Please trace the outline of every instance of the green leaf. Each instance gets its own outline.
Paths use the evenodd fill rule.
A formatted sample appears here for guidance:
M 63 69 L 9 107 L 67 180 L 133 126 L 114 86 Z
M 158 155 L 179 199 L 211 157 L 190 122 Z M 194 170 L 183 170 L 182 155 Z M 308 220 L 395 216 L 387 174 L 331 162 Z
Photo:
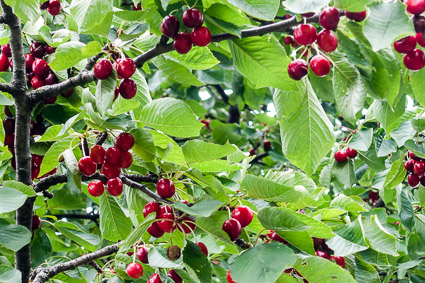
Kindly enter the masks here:
M 132 129 L 129 133 L 134 137 L 135 141 L 135 143 L 132 149 L 137 155 L 145 161 L 149 162 L 153 160 L 156 154 L 155 144 L 154 146 L 153 138 L 151 134 L 148 130 L 140 128 L 134 128 L 136 129 Z
M 8 266 L 2 265 L 0 267 L 0 282 L 5 283 L 12 283 L 21 282 L 22 278 L 21 273 L 20 271 L 14 268 Z
M 72 67 L 78 63 L 85 58 L 89 58 L 101 52 L 101 47 L 99 43 L 95 41 L 91 41 L 86 45 L 80 42 L 73 41 L 62 44 L 58 47 L 54 53 L 55 57 L 49 65 L 53 70 L 58 71 L 65 70 Z
M 203 124 L 199 122 L 188 105 L 181 100 L 179 100 L 172 98 L 160 98 L 148 103 L 142 110 L 139 120 L 148 126 L 161 131 L 169 135 L 182 138 L 186 138 L 199 136 L 199 132 L 203 125 Z
M 28 197 L 32 197 L 36 196 L 36 194 L 33 188 L 22 183 L 17 181 L 11 180 L 7 181 L 3 181 L 2 185 L 5 187 L 11 188 L 19 191 L 23 193 Z
M 349 141 L 348 146 L 353 149 L 355 149 L 359 151 L 367 151 L 370 147 L 372 142 L 373 134 L 373 129 L 363 129 L 354 134 L 351 140 Z
M 55 142 L 49 149 L 46 153 L 43 159 L 43 161 L 41 165 L 39 177 L 49 172 L 55 168 L 59 165 L 59 161 L 58 159 L 61 154 L 67 149 L 72 148 L 78 144 L 79 140 L 80 139 L 77 139 L 75 135 L 70 135 L 60 140 Z
M 95 97 L 96 103 L 96 107 L 99 113 L 103 116 L 104 116 L 106 112 L 111 106 L 113 102 L 117 80 L 117 73 L 115 68 L 113 68 L 113 71 L 111 75 L 106 79 L 102 80 L 98 80 L 96 90 Z
M 204 283 L 212 282 L 212 271 L 211 266 L 207 258 L 201 251 L 198 245 L 188 240 L 182 252 L 183 256 L 183 261 L 188 272 L 194 280 L 195 282 Z
M 96 246 L 100 244 L 100 239 L 97 235 L 85 232 L 73 223 L 61 221 L 57 221 L 54 225 L 57 231 L 58 231 L 66 237 L 74 241 L 90 251 L 96 250 Z
M 48 26 L 44 26 L 40 28 L 39 33 L 39 34 L 47 44 L 55 48 L 64 43 L 68 41 L 72 38 L 72 35 L 70 31 L 65 29 L 55 31 L 54 35 L 52 38 L 52 33 L 50 28 Z
M 230 51 L 231 49 L 234 64 L 238 71 L 255 84 L 255 88 L 269 87 L 273 87 L 287 90 L 296 89 L 295 82 L 289 76 L 287 72 L 287 68 L 291 60 L 288 58 L 284 49 L 274 37 L 266 36 L 254 37 L 240 39 L 236 39 L 229 41 Z
M 183 153 L 181 149 L 175 141 L 169 137 L 159 132 L 153 130 L 149 130 L 153 138 L 154 143 L 157 148 L 157 154 L 163 161 L 180 165 L 186 163 Z M 162 157 L 160 152 L 158 153 L 161 149 L 164 150 Z
M 413 91 L 414 99 L 418 102 L 419 102 L 422 107 L 425 107 L 425 96 L 422 95 L 425 88 L 425 80 L 422 79 L 425 75 L 425 69 L 421 69 L 421 70 L 415 72 L 411 72 L 410 74 L 410 78 L 411 86 Z
M 380 283 L 381 281 L 378 273 L 374 267 L 363 260 L 359 257 L 355 257 L 355 267 L 356 265 L 355 272 L 355 278 L 358 283 Z
M 279 8 L 280 2 L 279 0 L 228 0 L 229 3 L 237 7 L 249 15 L 259 19 L 266 20 L 273 20 L 277 13 Z
M 199 216 L 208 217 L 222 205 L 222 202 L 218 200 L 207 200 L 203 201 L 200 201 L 196 202 L 193 206 L 190 207 L 185 204 L 181 202 L 177 201 L 174 205 L 175 208 L 193 216 Z
M 194 76 L 190 70 L 181 64 L 172 60 L 167 59 L 163 56 L 159 56 L 153 59 L 152 58 L 152 63 L 161 71 L 164 76 L 168 77 L 173 80 L 184 85 L 202 86 L 203 84 Z
M 355 184 L 357 183 L 357 179 L 356 177 L 354 164 L 353 160 L 348 160 L 345 162 L 341 163 L 337 162 L 333 162 L 332 172 L 333 176 L 334 174 L 335 180 L 342 188 L 346 189 L 350 188 Z
M 405 145 L 405 147 L 411 151 L 417 156 L 421 158 L 425 158 L 425 144 L 422 143 L 418 144 L 412 140 L 408 140 L 404 145 Z
M 285 0 L 287 1 L 283 1 L 283 5 L 289 10 L 294 13 L 299 14 L 311 12 L 318 12 L 330 2 L 330 0 L 312 0 L 308 1 L 290 0 Z
M 390 132 L 398 127 L 397 121 L 401 118 L 405 111 L 406 101 L 405 97 L 403 96 L 398 103 L 393 109 L 388 102 L 375 100 L 370 107 L 373 113 L 376 118 L 382 125 L 386 132 Z M 395 127 L 392 125 L 396 125 Z
M 37 0 L 5 0 L 4 2 L 13 8 L 13 12 L 22 20 L 25 22 L 25 21 L 30 20 L 34 21 L 39 18 L 41 14 L 40 5 L 39 1 Z
M 237 147 L 228 143 L 222 145 L 205 142 L 201 140 L 190 140 L 185 143 L 182 147 L 183 153 L 185 156 L 186 162 L 189 163 L 205 161 L 209 161 L 222 158 L 227 156 L 237 150 Z
M 84 209 L 86 204 L 85 203 L 82 199 L 80 194 L 74 192 L 70 190 L 69 183 L 67 183 L 63 189 L 55 190 L 54 189 L 52 193 L 56 196 L 54 198 L 50 199 L 47 200 L 47 204 L 49 208 L 49 209 L 66 210 L 80 209 Z
M 235 260 L 230 266 L 231 275 L 233 280 L 237 282 L 256 282 L 273 283 L 277 280 L 284 270 L 291 267 L 296 261 L 296 257 L 291 249 L 284 245 L 276 243 L 271 243 L 264 245 L 260 245 L 249 249 L 238 257 Z
M 12 188 L 2 186 L 1 188 L 0 186 L 0 213 L 11 212 L 16 210 L 22 206 L 25 202 L 27 198 L 27 196 L 23 193 L 22 192 Z
M 406 8 L 404 4 L 398 1 L 392 2 L 385 2 L 373 4 L 370 7 L 370 13 L 364 24 L 363 29 L 364 34 L 371 44 L 373 51 L 377 51 L 384 48 L 390 48 L 393 41 L 400 36 L 414 33 L 413 25 L 409 22 L 409 18 L 406 13 Z
M 78 162 L 75 156 L 73 151 L 70 149 L 68 149 L 63 152 L 63 154 L 64 160 L 67 167 L 73 175 L 74 174 L 80 175 L 80 172 L 78 166 Z
M 373 2 L 375 0 L 334 0 L 334 7 L 339 9 L 351 12 L 361 12 L 366 10 L 366 5 Z
M 137 88 L 137 92 L 135 97 L 134 98 L 139 102 L 141 106 L 145 106 L 147 104 L 152 101 L 151 95 L 150 94 L 148 85 L 146 79 L 143 75 L 139 70 L 136 70 L 136 71 L 131 78 L 136 82 Z M 132 100 L 128 101 L 131 102 L 131 101 Z
M 111 241 L 117 241 L 120 239 L 124 239 L 131 233 L 132 229 L 132 224 L 130 220 L 124 213 L 115 199 L 115 198 L 104 193 L 100 197 L 100 230 L 104 238 Z
M 181 257 L 178 261 L 174 262 L 168 259 L 165 254 L 165 251 L 161 249 L 161 250 L 155 247 L 154 247 L 150 249 L 148 256 L 149 265 L 154 267 L 163 268 L 177 268 L 179 269 L 183 267 L 181 263 Z
M 387 231 L 382 225 L 376 215 L 372 215 L 365 220 L 363 220 L 361 224 L 370 247 L 376 251 L 382 253 L 394 256 L 399 256 L 396 246 L 396 238 Z
M 89 33 L 107 35 L 110 29 L 113 13 L 113 0 L 73 0 L 70 7 L 70 11 L 76 24 L 81 32 L 91 34 Z
M 119 253 L 126 253 L 134 244 L 136 242 L 141 239 L 143 235 L 151 224 L 152 224 L 155 219 L 155 215 L 154 214 L 150 214 L 142 223 L 132 231 L 130 235 L 122 242 L 120 246 Z
M 217 59 L 209 49 L 205 47 L 194 46 L 189 53 L 183 55 L 178 53 L 175 51 L 168 53 L 168 57 L 169 56 L 176 59 L 185 66 L 190 69 L 197 70 L 204 70 L 212 68 L 220 63 Z
M 25 227 L 20 225 L 10 224 L 6 221 L 0 218 L 0 242 L 3 246 L 16 252 L 26 245 L 30 243 L 31 239 L 31 232 Z
M 351 212 L 362 212 L 366 211 L 366 209 L 352 198 L 348 197 L 344 195 L 339 195 L 331 201 L 329 207 L 334 207 L 342 209 Z M 361 198 L 360 201 L 362 201 Z
M 412 204 L 408 197 L 408 192 L 405 190 L 403 190 L 400 195 L 401 201 L 401 205 L 399 209 L 400 222 L 412 232 L 415 225 L 415 212 L 413 208 Z
M 230 240 L 229 236 L 221 229 L 222 223 L 229 217 L 227 212 L 225 211 L 220 211 L 214 213 L 208 217 L 197 217 L 196 221 L 197 227 L 198 227 L 203 230 L 212 235 L 220 240 L 229 244 L 233 243 Z
M 404 166 L 404 156 L 401 157 L 401 158 L 393 163 L 390 170 L 387 174 L 385 178 L 384 187 L 384 189 L 388 190 L 396 187 L 397 186 L 404 180 L 406 173 Z

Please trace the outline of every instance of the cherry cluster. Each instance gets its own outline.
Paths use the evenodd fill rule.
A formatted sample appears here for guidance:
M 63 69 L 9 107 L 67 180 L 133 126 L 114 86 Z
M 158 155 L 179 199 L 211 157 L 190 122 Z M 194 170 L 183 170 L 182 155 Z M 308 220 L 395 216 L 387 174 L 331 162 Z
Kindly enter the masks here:
M 425 159 L 416 156 L 413 152 L 409 152 L 408 156 L 411 158 L 406 161 L 404 166 L 406 170 L 410 173 L 408 176 L 408 183 L 411 187 L 415 187 L 420 183 L 422 184 L 421 185 L 425 186 Z
M 194 8 L 190 8 L 183 13 L 182 21 L 184 25 L 188 28 L 193 28 L 190 35 L 185 31 L 179 33 L 180 23 L 176 16 L 170 15 L 166 16 L 163 20 L 161 24 L 161 30 L 164 36 L 175 39 L 173 45 L 176 51 L 181 54 L 186 54 L 191 50 L 192 44 L 198 46 L 203 47 L 208 45 L 211 41 L 211 32 L 207 27 L 203 27 L 202 25 L 204 21 L 202 12 Z
M 47 10 L 53 16 L 57 16 L 61 11 L 61 4 L 59 0 L 51 0 L 43 2 L 40 6 L 41 11 L 42 10 Z
M 142 6 L 140 2 L 137 6 L 133 4 L 131 6 L 133 11 L 138 11 L 142 10 Z
M 357 157 L 358 153 L 356 150 L 352 149 L 349 147 L 348 147 L 344 150 L 338 150 L 334 155 L 335 160 L 340 163 L 346 162 L 347 158 L 353 159 Z
M 343 268 L 345 268 L 345 261 L 344 257 L 338 256 L 334 256 L 334 255 L 329 257 L 329 256 L 326 252 L 318 250 L 314 253 L 318 256 L 329 260 L 334 260 L 336 264 L 337 264 Z
M 228 219 L 224 222 L 222 226 L 222 230 L 226 232 L 229 236 L 232 241 L 235 241 L 241 234 L 242 229 L 250 224 L 253 218 L 253 211 L 247 206 L 243 206 L 243 205 L 235 208 L 232 213 L 232 218 Z

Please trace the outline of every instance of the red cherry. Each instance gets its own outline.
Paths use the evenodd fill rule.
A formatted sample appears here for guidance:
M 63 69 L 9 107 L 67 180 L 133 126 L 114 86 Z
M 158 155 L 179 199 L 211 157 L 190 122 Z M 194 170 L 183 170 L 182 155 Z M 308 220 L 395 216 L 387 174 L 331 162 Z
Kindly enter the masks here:
M 98 180 L 97 180 L 90 182 L 88 186 L 88 190 L 89 194 L 95 197 L 97 197 L 103 194 L 104 190 L 104 186 L 102 182 Z
M 132 165 L 133 159 L 133 158 L 131 153 L 127 151 L 122 153 L 119 166 L 122 168 L 128 168 Z
M 328 30 L 335 30 L 337 27 L 340 19 L 340 15 L 339 10 L 333 7 L 329 7 L 325 9 L 322 12 L 319 17 L 319 22 L 322 27 Z
M 204 243 L 200 242 L 197 242 L 199 243 L 195 243 L 200 247 L 201 252 L 205 254 L 205 256 L 209 257 L 208 256 L 208 250 Z
M 201 119 L 200 122 L 204 124 L 207 129 L 210 129 L 210 120 L 206 119 L 208 120 L 204 119 Z
M 225 221 L 222 226 L 222 230 L 224 230 L 229 236 L 232 241 L 234 241 L 240 236 L 242 227 L 238 220 L 232 218 Z
M 41 59 L 35 59 L 33 63 L 32 68 L 35 75 L 43 78 L 47 76 L 49 74 L 50 68 L 45 60 Z
M 291 36 L 287 36 L 284 38 L 284 42 L 286 45 L 290 45 L 294 43 L 295 42 L 293 37 Z
M 103 166 L 102 170 L 104 175 L 109 179 L 112 179 L 118 177 L 120 174 L 120 169 L 118 166 L 106 163 Z
M 356 150 L 352 149 L 349 147 L 347 147 L 346 152 L 347 157 L 353 159 L 357 157 L 358 152 Z
M 53 73 L 49 73 L 46 77 L 44 81 L 45 83 L 45 85 L 53 85 L 58 83 L 59 82 L 55 74 Z
M 6 119 L 4 120 L 3 121 L 3 127 L 6 134 L 11 134 L 15 132 L 15 119 Z
M 172 38 L 174 38 L 177 34 L 179 30 L 179 20 L 174 16 L 165 16 L 161 24 L 161 32 L 166 36 Z
M 34 214 L 32 217 L 32 226 L 31 231 L 34 231 L 39 228 L 41 224 L 41 220 L 39 216 Z
M 193 30 L 190 35 L 190 38 L 193 44 L 194 45 L 202 47 L 207 46 L 211 41 L 211 34 L 210 30 L 206 27 L 198 27 Z
M 183 281 L 183 279 L 172 269 L 168 272 L 167 276 L 171 278 L 175 283 L 182 283 Z
M 52 97 L 45 99 L 43 102 L 45 105 L 52 104 L 56 102 L 57 98 L 58 97 Z
M 13 134 L 6 134 L 4 138 L 4 146 L 12 147 L 12 148 L 14 147 L 14 143 L 15 135 Z
M 30 134 L 33 135 L 43 135 L 45 132 L 46 128 L 43 123 L 38 123 L 38 122 L 31 125 L 31 129 Z
M 163 236 L 164 235 L 164 231 L 162 231 L 159 227 L 157 222 L 154 222 L 147 230 L 148 233 L 152 236 L 156 238 L 159 238 Z
M 143 267 L 138 263 L 132 263 L 128 265 L 126 270 L 128 275 L 132 278 L 136 279 L 140 278 L 143 274 Z
M 380 199 L 379 194 L 378 192 L 372 190 L 370 191 L 369 192 L 369 199 L 372 204 L 379 200 Z
M 249 151 L 249 155 L 251 156 L 255 156 L 256 154 L 255 148 L 254 150 L 252 147 Z
M 117 86 L 115 89 L 114 96 L 113 102 L 114 101 L 118 98 L 119 94 L 119 89 Z
M 421 161 L 421 158 L 420 158 L 413 153 L 414 152 L 409 152 L 409 156 L 410 158 L 415 160 L 416 161 Z
M 329 30 L 323 30 L 318 34 L 317 38 L 317 42 L 319 46 L 323 51 L 327 52 L 331 52 L 335 50 L 337 48 L 338 44 L 338 40 L 334 33 L 333 33 Z
M 134 80 L 130 79 L 123 79 L 120 84 L 119 87 L 119 91 L 121 95 L 124 99 L 130 99 L 134 97 L 136 95 L 137 91 L 137 85 Z
M 74 91 L 73 87 L 72 89 L 68 90 L 61 94 L 63 97 L 67 98 L 71 96 L 72 96 L 72 95 Z
M 132 6 L 133 11 L 140 11 L 142 8 L 142 6 L 140 2 L 136 7 L 133 3 Z
M 235 283 L 237 282 L 233 281 L 232 276 L 231 278 L 230 270 L 227 271 L 227 276 L 226 276 L 228 283 Z
M 331 64 L 324 56 L 320 55 L 316 55 L 311 59 L 310 64 L 310 66 L 314 74 L 315 74 L 320 77 L 321 77 L 325 76 L 329 74 L 331 68 Z
M 366 17 L 367 16 L 367 12 L 366 11 L 358 12 L 351 12 L 345 11 L 345 16 L 349 19 L 354 21 L 359 22 L 363 21 Z
M 415 49 L 414 50 L 406 54 L 403 59 L 404 65 L 409 69 L 414 71 L 422 69 L 425 65 L 425 56 L 421 49 Z
M 98 164 L 103 164 L 105 157 L 105 149 L 100 145 L 94 145 L 90 150 L 90 157 L 92 160 L 94 162 Z
M 41 58 L 46 54 L 45 47 L 44 45 L 38 42 L 33 42 L 31 45 L 29 50 L 30 50 L 31 55 L 32 55 L 37 58 Z
M 33 55 L 29 54 L 25 54 L 24 56 L 25 58 L 25 62 L 26 70 L 27 72 L 31 72 L 32 70 L 32 65 L 35 59 Z
M 123 78 L 129 78 L 134 74 L 136 70 L 136 66 L 135 62 L 131 59 L 130 58 L 127 58 L 123 59 L 118 59 L 117 62 L 116 66 L 117 72 L 118 75 Z
M 271 149 L 272 146 L 270 140 L 264 140 L 263 145 L 263 146 L 266 151 L 270 149 Z
M 338 256 L 331 256 L 330 259 L 336 261 L 334 262 L 343 268 L 345 268 L 345 261 L 344 257 Z
M 59 0 L 49 0 L 49 8 L 48 6 L 47 10 L 52 16 L 56 16 L 60 13 L 61 9 L 61 4 Z
M 129 133 L 120 133 L 115 140 L 115 141 L 114 145 L 124 152 L 129 150 L 134 146 L 135 140 L 133 136 Z
M 171 213 L 162 213 L 161 215 L 160 213 L 159 219 L 163 219 L 165 220 L 158 221 L 158 227 L 163 231 L 167 233 L 171 233 L 175 228 L 174 223 L 174 215 Z
M 106 150 L 105 158 L 105 162 L 112 165 L 118 165 L 120 161 L 121 157 L 121 152 L 119 148 L 114 146 L 115 147 L 111 147 Z
M 163 178 L 157 182 L 156 187 L 158 195 L 162 197 L 163 198 L 171 198 L 175 193 L 175 187 L 174 183 L 171 180 Z
M 288 73 L 291 78 L 295 80 L 299 80 L 305 76 L 308 72 L 308 65 L 306 61 L 302 59 L 297 59 L 293 61 L 288 65 Z
M 106 79 L 111 75 L 113 71 L 113 67 L 111 62 L 110 61 L 106 59 L 102 59 L 95 64 L 94 69 L 94 75 L 97 79 L 102 80 Z
M 316 255 L 323 258 L 328 259 L 330 259 L 327 253 L 318 250 L 318 251 L 315 252 Z
M 154 273 L 146 283 L 162 283 L 162 281 L 158 273 Z
M 267 234 L 268 236 L 271 240 L 286 244 L 289 242 L 286 241 L 280 236 L 275 232 L 272 230 L 271 229 L 270 233 Z
M 193 8 L 186 10 L 183 14 L 182 20 L 185 26 L 192 28 L 200 27 L 203 23 L 203 21 L 204 21 L 202 12 L 197 9 Z
M 39 88 L 44 86 L 45 84 L 44 85 L 44 80 L 41 78 L 37 76 L 34 76 L 31 80 L 31 85 L 34 89 L 35 90 Z
M 160 207 L 158 203 L 154 201 L 151 201 L 146 204 L 143 210 L 143 216 L 145 217 L 151 213 L 156 213 L 156 217 L 158 217 L 160 213 Z
M 249 225 L 251 222 L 253 218 L 253 213 L 251 209 L 247 206 L 239 206 L 234 209 L 232 213 L 232 218 L 238 220 L 242 228 L 243 228 Z
M 395 41 L 393 45 L 395 50 L 399 53 L 404 53 L 402 54 L 408 53 L 414 50 L 416 46 L 417 41 L 415 36 L 411 35 L 403 38 L 399 40 Z
M 412 174 L 411 173 L 408 177 L 408 184 L 412 187 L 416 187 L 419 183 L 420 179 L 418 175 Z
M 80 169 L 81 173 L 87 176 L 91 176 L 95 173 L 97 168 L 97 164 L 92 161 L 90 157 L 86 156 L 80 159 L 78 163 L 79 171 Z
M 403 2 L 406 4 L 406 11 L 409 13 L 416 15 L 418 15 L 424 12 L 425 10 L 425 0 L 407 0 Z
M 136 255 L 140 262 L 147 264 L 148 264 L 148 254 L 149 250 L 148 248 L 143 246 L 144 247 L 139 248 Z
M 408 172 L 412 172 L 413 173 L 415 162 L 415 160 L 411 159 L 407 161 L 406 161 L 404 166 L 405 168 Z
M 425 186 L 425 177 L 423 174 L 420 178 L 420 184 L 423 186 Z
M 345 162 L 347 160 L 347 156 L 346 151 L 342 150 L 340 150 L 336 152 L 334 156 L 335 160 L 340 163 Z
M 182 223 L 180 223 L 177 227 L 180 231 L 186 233 L 184 234 L 188 234 L 191 233 L 194 229 L 195 231 L 196 226 L 193 222 L 193 220 L 186 216 L 182 218 Z
M 425 17 L 421 15 L 415 15 L 412 17 L 413 25 L 414 23 L 415 32 L 420 33 L 422 33 L 425 29 Z
M 418 176 L 423 174 L 425 171 L 425 163 L 421 161 L 414 163 L 414 171 L 413 169 L 414 174 L 418 175 Z
M 7 56 L 3 54 L 0 54 L 0 72 L 4 72 L 8 71 L 8 70 L 10 66 L 9 60 Z
M 57 49 L 51 46 L 47 45 L 45 49 L 47 54 L 51 54 L 55 53 L 56 50 Z
M 160 214 L 172 212 L 172 210 L 170 206 L 166 205 L 161 205 L 160 208 Z
M 309 13 L 304 13 L 301 15 L 305 18 L 309 18 L 315 15 L 315 13 L 313 12 L 307 12 Z
M 422 33 L 417 33 L 416 36 L 416 40 L 419 45 L 423 47 L 425 47 L 425 41 L 422 35 Z
M 117 177 L 109 180 L 108 179 L 107 186 L 108 193 L 114 196 L 120 196 L 123 190 L 123 184 L 120 178 Z
M 187 32 L 180 32 L 175 36 L 173 45 L 176 51 L 181 54 L 185 54 L 189 52 L 192 46 L 191 38 Z
M 313 25 L 309 24 L 299 24 L 294 31 L 293 35 L 296 42 L 302 45 L 308 45 L 314 43 L 317 38 L 317 33 L 316 29 Z
M 5 44 L 7 45 L 2 45 L 1 48 L 1 53 L 8 57 L 12 57 L 11 48 L 10 49 L 10 44 Z

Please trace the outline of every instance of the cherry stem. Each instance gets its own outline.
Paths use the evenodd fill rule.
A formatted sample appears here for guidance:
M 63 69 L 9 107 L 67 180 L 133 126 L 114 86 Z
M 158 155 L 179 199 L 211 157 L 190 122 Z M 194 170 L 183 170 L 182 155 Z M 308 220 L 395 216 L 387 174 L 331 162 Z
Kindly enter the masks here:
M 257 243 L 261 234 L 265 231 L 266 231 L 266 229 L 262 229 L 264 230 L 261 230 L 258 234 L 254 243 L 254 245 L 255 247 Z

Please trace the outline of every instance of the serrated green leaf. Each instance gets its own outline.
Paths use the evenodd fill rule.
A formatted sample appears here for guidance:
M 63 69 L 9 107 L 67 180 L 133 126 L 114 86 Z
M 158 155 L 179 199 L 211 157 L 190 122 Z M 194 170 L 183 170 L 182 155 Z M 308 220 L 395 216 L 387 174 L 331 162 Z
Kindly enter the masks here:
M 98 246 L 100 242 L 100 238 L 96 235 L 89 233 L 87 233 L 83 231 L 74 224 L 67 222 L 59 221 L 54 224 L 55 228 L 62 234 L 66 237 L 69 238 L 85 248 L 91 251 L 95 251 L 97 244 Z
M 125 239 L 129 235 L 132 230 L 132 224 L 130 220 L 124 213 L 114 197 L 108 195 L 105 193 L 100 196 L 100 230 L 104 238 L 111 241 L 117 241 L 121 239 Z
M 182 253 L 183 255 L 183 261 L 185 265 L 188 272 L 194 280 L 195 282 L 204 283 L 212 282 L 212 271 L 211 267 L 207 258 L 201 251 L 199 247 L 194 243 L 190 241 L 187 241 Z
M 36 196 L 36 194 L 33 188 L 22 183 L 14 180 L 10 180 L 6 181 L 3 181 L 2 185 L 5 187 L 11 188 L 19 191 L 30 197 Z
M 277 13 L 280 5 L 280 0 L 228 0 L 229 3 L 237 7 L 249 15 L 259 19 L 266 20 L 273 20 Z
M 113 102 L 114 98 L 115 90 L 117 82 L 117 73 L 115 68 L 113 68 L 113 71 L 111 75 L 106 79 L 102 80 L 98 80 L 95 93 L 96 107 L 99 113 L 103 116 L 104 116 L 106 112 L 111 106 Z
M 317 0 L 305 1 L 289 0 L 285 0 L 287 1 L 283 1 L 283 5 L 289 10 L 294 13 L 299 14 L 311 12 L 318 12 L 330 2 L 330 0 Z
M 46 153 L 44 157 L 41 165 L 39 177 L 49 172 L 55 168 L 56 168 L 59 163 L 58 157 L 67 149 L 72 148 L 78 144 L 79 140 L 80 139 L 77 139 L 75 135 L 70 135 L 60 140 L 55 142 L 49 149 Z

